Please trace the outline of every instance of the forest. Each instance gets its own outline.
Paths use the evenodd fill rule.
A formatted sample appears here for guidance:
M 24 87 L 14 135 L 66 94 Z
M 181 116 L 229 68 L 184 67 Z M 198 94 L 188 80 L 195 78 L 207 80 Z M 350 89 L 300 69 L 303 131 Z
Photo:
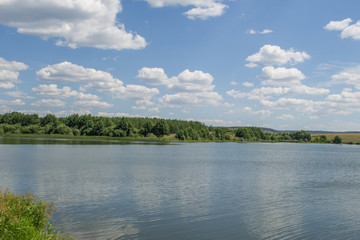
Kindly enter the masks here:
M 201 122 L 169 119 L 131 117 L 109 117 L 73 114 L 67 117 L 57 117 L 51 114 L 41 117 L 36 114 L 27 114 L 15 112 L 0 114 L 0 135 L 17 135 L 22 134 L 45 135 L 89 136 L 99 136 L 136 138 L 163 139 L 181 141 L 249 141 L 254 142 L 258 141 L 279 142 L 306 142 L 329 143 L 341 143 L 341 138 L 329 140 L 324 136 L 311 137 L 310 133 L 302 130 L 290 133 L 275 133 L 264 131 L 260 128 L 256 127 L 242 127 L 236 128 L 207 126 Z

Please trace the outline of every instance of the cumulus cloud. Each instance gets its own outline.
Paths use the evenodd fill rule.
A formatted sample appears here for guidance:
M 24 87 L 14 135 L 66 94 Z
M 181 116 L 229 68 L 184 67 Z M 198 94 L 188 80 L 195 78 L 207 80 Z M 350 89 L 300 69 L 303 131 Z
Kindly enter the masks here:
M 215 87 L 212 83 L 214 79 L 211 74 L 202 72 L 197 70 L 193 72 L 187 69 L 182 72 L 176 76 L 169 78 L 167 76 L 162 68 L 143 68 L 139 70 L 138 78 L 139 78 L 144 82 L 149 84 L 158 85 L 165 85 L 168 89 L 176 94 L 167 94 L 159 99 L 162 104 L 170 106 L 193 105 L 219 105 L 220 101 L 222 101 L 222 97 L 218 93 L 213 91 Z
M 305 75 L 299 70 L 295 68 L 287 68 L 281 67 L 275 68 L 271 66 L 267 66 L 262 69 L 262 73 L 260 76 L 261 79 L 263 79 L 262 84 L 265 85 L 284 86 L 288 86 L 297 85 L 301 84 L 301 80 L 305 79 Z
M 61 82 L 70 83 L 79 83 L 98 82 L 111 83 L 115 87 L 124 84 L 119 80 L 114 78 L 110 73 L 81 66 L 66 61 L 61 63 L 50 65 L 37 71 L 36 76 L 41 80 Z
M 212 17 L 217 17 L 223 15 L 228 7 L 228 6 L 222 3 L 221 1 L 217 0 L 143 0 L 149 3 L 152 7 L 179 6 L 177 5 L 185 7 L 188 6 L 193 6 L 195 7 L 189 10 L 184 13 L 189 19 L 200 19 L 204 20 L 209 18 Z
M 60 111 L 56 112 L 48 110 L 17 110 L 17 112 L 20 112 L 26 114 L 37 114 L 40 116 L 45 116 L 49 114 L 52 114 L 58 117 L 66 117 L 74 114 L 83 115 L 87 115 L 92 113 L 88 110 L 83 110 L 79 109 L 81 110 L 72 110 Z
M 150 112 L 159 113 L 160 112 L 159 108 L 151 108 L 147 110 Z
M 15 83 L 16 83 L 20 82 L 18 78 L 19 76 L 19 71 L 22 71 L 27 69 L 29 67 L 25 64 L 20 62 L 12 61 L 8 61 L 3 58 L 0 57 L 0 89 L 10 89 L 15 87 Z
M 135 115 L 127 113 L 112 113 L 102 112 L 98 112 L 97 116 L 110 117 L 144 117 L 142 116 L 137 114 Z
M 151 85 L 166 85 L 168 80 L 168 76 L 165 73 L 163 68 L 150 68 L 144 67 L 138 71 L 138 73 L 137 78 L 141 79 L 144 82 Z
M 167 94 L 160 98 L 159 102 L 167 106 L 176 107 L 180 107 L 185 105 L 198 106 L 202 106 L 209 105 L 218 106 L 223 99 L 222 98 L 217 92 L 199 92 L 193 93 L 181 92 L 183 93 L 178 93 L 170 95 Z
M 202 92 L 212 91 L 215 87 L 212 83 L 214 79 L 213 78 L 209 73 L 205 73 L 201 71 L 197 71 L 191 72 L 187 69 L 181 73 L 176 77 L 172 78 L 168 86 L 169 89 L 175 92 L 199 92 L 204 91 Z
M 314 113 L 318 112 L 320 107 L 321 107 L 326 103 L 319 101 L 315 101 L 306 99 L 290 98 L 281 98 L 275 101 L 265 100 L 261 100 L 260 102 L 263 106 L 268 107 L 275 109 L 296 109 L 299 111 L 310 113 Z
M 358 66 L 344 70 L 344 71 L 339 73 L 332 76 L 332 82 L 336 84 L 345 84 L 354 86 L 356 89 L 360 90 L 360 65 Z
M 7 1 L 0 1 L 0 24 L 16 28 L 19 33 L 39 36 L 44 39 L 53 38 L 57 39 L 57 45 L 62 46 L 67 46 L 72 48 L 83 47 L 93 47 L 103 49 L 113 49 L 117 50 L 128 49 L 140 49 L 146 47 L 146 42 L 144 38 L 137 34 L 126 31 L 124 25 L 117 22 L 116 17 L 123 9 L 119 0 L 98 0 L 76 1 L 48 0 L 35 1 L 31 0 L 9 0 Z
M 244 107 L 243 111 L 246 113 L 250 114 L 251 115 L 256 115 L 264 117 L 268 117 L 273 113 L 269 110 L 261 110 L 255 111 L 250 107 Z
M 30 96 L 27 94 L 21 91 L 17 90 L 16 91 L 10 92 L 6 92 L 5 94 L 11 97 L 18 98 L 28 99 L 32 99 L 35 97 Z
M 341 35 L 340 33 L 341 38 L 352 38 L 356 40 L 360 40 L 360 20 L 358 21 L 354 24 L 350 25 L 353 19 L 347 18 L 341 21 L 331 21 L 324 27 L 326 30 L 335 31 L 341 31 Z
M 276 119 L 285 120 L 294 120 L 295 118 L 293 115 L 289 114 L 283 114 L 277 117 L 276 118 Z
M 20 106 L 25 105 L 25 102 L 20 99 L 12 100 L 11 101 L 7 100 L 1 100 L 0 98 L 0 105 L 15 106 Z
M 218 119 L 198 119 L 188 118 L 187 121 L 198 121 L 203 123 L 208 126 L 224 126 L 235 127 L 243 125 L 241 121 L 229 121 Z
M 92 94 L 87 94 L 73 90 L 71 90 L 71 88 L 66 86 L 61 89 L 55 84 L 45 85 L 47 84 L 42 84 L 35 88 L 32 88 L 32 91 L 37 93 L 40 96 L 44 97 L 65 98 L 73 97 L 78 99 L 89 100 L 97 100 L 101 99 L 97 96 Z
M 291 48 L 292 49 L 286 50 L 282 49 L 278 46 L 274 45 L 264 45 L 264 46 L 260 48 L 259 52 L 247 57 L 246 60 L 251 63 L 250 64 L 246 66 L 251 67 L 256 66 L 253 64 L 259 63 L 270 66 L 274 65 L 278 65 L 279 66 L 284 65 L 288 63 L 293 64 L 297 63 L 302 62 L 310 58 L 310 55 L 305 52 L 295 52 L 295 50 Z
M 318 88 L 309 87 L 304 85 L 297 85 L 299 86 L 283 87 L 266 87 L 256 88 L 252 90 L 249 92 L 243 92 L 235 90 L 229 90 L 226 94 L 236 99 L 248 98 L 250 100 L 259 100 L 269 99 L 275 96 L 285 95 L 286 94 L 309 95 L 316 95 L 314 96 L 330 94 L 328 89 Z
M 42 99 L 35 102 L 31 103 L 31 106 L 40 107 L 65 107 L 66 103 L 64 101 L 57 99 Z
M 110 104 L 105 102 L 94 100 L 80 100 L 82 101 L 77 101 L 72 104 L 75 106 L 85 108 L 95 108 L 93 107 L 108 108 L 113 107 L 113 104 Z
M 141 69 L 140 68 L 137 78 L 139 78 L 144 82 L 151 85 L 166 85 L 168 89 L 174 92 L 185 92 L 212 91 L 215 87 L 212 83 L 214 79 L 209 73 L 205 73 L 201 71 L 196 71 L 192 72 L 187 69 L 182 72 L 174 77 L 168 78 L 164 71 L 164 69 L 160 68 L 147 68 L 145 67 Z
M 254 87 L 254 84 L 249 82 L 243 82 L 243 84 L 242 85 L 246 87 Z
M 120 87 L 114 91 L 113 98 L 118 99 L 126 99 L 145 100 L 149 100 L 155 95 L 159 94 L 159 90 L 156 88 L 148 88 L 144 86 L 138 85 L 134 85 L 128 84 L 128 85 Z
M 228 90 L 226 94 L 233 97 L 233 98 L 238 99 L 247 98 L 251 100 L 261 100 L 270 98 L 273 96 L 283 95 L 284 94 L 289 93 L 290 89 L 291 88 L 275 87 L 263 87 L 261 88 L 256 88 L 249 92 L 243 92 L 235 90 Z
M 248 63 L 244 65 L 249 68 L 255 68 L 259 66 L 255 63 Z
M 38 79 L 46 81 L 54 82 L 71 83 L 77 83 L 81 84 L 80 89 L 85 90 L 90 88 L 95 89 L 100 92 L 112 94 L 113 98 L 120 99 L 151 99 L 155 95 L 159 93 L 159 90 L 155 88 L 148 88 L 144 86 L 138 85 L 124 85 L 122 81 L 118 79 L 113 77 L 110 73 L 81 66 L 68 62 L 63 62 L 57 64 L 48 66 L 38 71 L 37 74 Z

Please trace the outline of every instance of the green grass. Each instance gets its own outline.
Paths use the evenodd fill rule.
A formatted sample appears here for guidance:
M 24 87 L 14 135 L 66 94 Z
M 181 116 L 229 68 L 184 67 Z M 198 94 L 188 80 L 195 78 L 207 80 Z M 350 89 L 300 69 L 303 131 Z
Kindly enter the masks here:
M 0 240 L 19 240 L 24 239 L 47 240 L 52 239 L 56 240 L 65 239 L 75 239 L 71 237 L 63 234 L 54 233 L 54 226 L 48 221 L 54 211 L 54 205 L 36 198 L 36 196 L 29 192 L 19 195 L 11 193 L 8 190 L 4 191 L 0 190 Z
M 360 144 L 360 133 L 328 133 L 326 134 L 312 134 L 311 133 L 312 137 L 324 135 L 326 136 L 328 140 L 333 140 L 335 136 L 338 136 L 342 138 L 343 142 L 349 144 L 349 143 L 356 144 Z

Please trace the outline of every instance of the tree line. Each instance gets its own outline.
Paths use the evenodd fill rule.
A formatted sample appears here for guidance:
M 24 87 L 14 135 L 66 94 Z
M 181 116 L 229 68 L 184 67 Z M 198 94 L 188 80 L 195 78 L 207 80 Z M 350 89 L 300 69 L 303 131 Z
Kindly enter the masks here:
M 330 142 L 325 136 L 316 136 L 313 140 L 309 132 L 303 131 L 304 130 L 291 133 L 273 133 L 265 131 L 257 127 L 245 127 L 235 128 L 207 126 L 201 122 L 169 119 L 148 118 L 136 117 L 109 117 L 73 114 L 67 117 L 57 117 L 51 114 L 41 117 L 36 114 L 27 114 L 15 112 L 0 114 L 0 135 L 23 134 L 55 134 L 81 136 L 97 136 L 120 137 L 136 137 L 157 138 L 166 137 L 179 140 L 190 141 L 200 141 L 204 140 L 215 141 L 268 141 L 275 142 L 279 141 L 290 142 Z M 341 143 L 341 139 L 336 138 L 334 143 Z

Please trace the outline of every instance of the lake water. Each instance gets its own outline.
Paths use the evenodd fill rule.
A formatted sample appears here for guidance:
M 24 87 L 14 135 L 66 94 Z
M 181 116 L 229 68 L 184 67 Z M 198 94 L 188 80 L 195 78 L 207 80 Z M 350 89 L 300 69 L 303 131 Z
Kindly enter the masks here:
M 59 210 L 52 219 L 62 232 L 67 232 L 79 239 L 138 239 L 142 240 L 235 239 L 360 239 L 360 146 L 315 144 L 271 143 L 187 143 L 167 145 L 114 145 L 21 144 L 0 144 L 0 189 L 10 188 L 12 192 L 32 191 L 45 200 L 54 202 Z

